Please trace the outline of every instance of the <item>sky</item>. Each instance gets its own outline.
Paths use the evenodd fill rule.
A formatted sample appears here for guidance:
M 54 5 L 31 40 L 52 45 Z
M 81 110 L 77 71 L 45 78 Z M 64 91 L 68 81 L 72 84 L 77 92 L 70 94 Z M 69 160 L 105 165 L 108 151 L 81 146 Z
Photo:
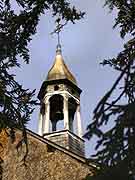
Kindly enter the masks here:
M 85 18 L 81 20 L 74 25 L 70 23 L 66 26 L 64 28 L 61 34 L 62 53 L 65 62 L 69 68 L 76 78 L 79 86 L 82 90 L 81 99 L 81 111 L 83 128 L 83 132 L 86 132 L 86 128 L 89 123 L 92 122 L 93 111 L 96 105 L 100 99 L 111 86 L 115 80 L 117 74 L 111 68 L 107 67 L 103 67 L 99 64 L 102 60 L 114 57 L 120 52 L 122 48 L 123 40 L 119 36 L 119 29 L 112 29 L 114 22 L 116 12 L 110 13 L 108 8 L 103 8 L 104 0 L 85 0 L 85 4 L 83 0 L 71 0 L 70 2 L 81 10 L 86 12 Z M 55 35 L 51 35 L 51 33 L 54 29 L 54 20 L 51 16 L 49 12 L 41 17 L 40 22 L 37 29 L 37 34 L 33 38 L 29 46 L 31 58 L 29 66 L 23 64 L 21 68 L 17 70 L 17 79 L 25 88 L 36 89 L 36 97 L 38 93 L 42 83 L 46 78 L 47 73 L 52 65 L 55 57 L 56 48 L 57 42 L 57 38 Z M 32 115 L 31 120 L 28 125 L 28 128 L 37 133 L 38 121 L 38 114 L 39 110 L 37 107 Z M 86 141 L 86 153 L 87 157 L 94 153 L 95 138 L 90 141 Z

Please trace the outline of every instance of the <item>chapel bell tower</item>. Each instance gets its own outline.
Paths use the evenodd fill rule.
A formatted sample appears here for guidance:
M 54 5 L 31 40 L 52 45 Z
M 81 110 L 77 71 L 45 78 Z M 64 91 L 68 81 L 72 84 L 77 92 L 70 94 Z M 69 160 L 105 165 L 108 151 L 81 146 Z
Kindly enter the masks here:
M 41 103 L 39 117 L 39 122 L 38 131 L 39 135 L 40 135 L 69 150 L 81 156 L 84 156 L 84 141 L 82 138 L 81 116 L 80 113 L 80 98 L 81 90 L 78 86 L 75 78 L 69 70 L 64 61 L 62 56 L 61 47 L 58 43 L 56 51 L 56 55 L 54 63 L 52 67 L 49 71 L 46 79 L 43 83 L 39 92 L 38 97 Z

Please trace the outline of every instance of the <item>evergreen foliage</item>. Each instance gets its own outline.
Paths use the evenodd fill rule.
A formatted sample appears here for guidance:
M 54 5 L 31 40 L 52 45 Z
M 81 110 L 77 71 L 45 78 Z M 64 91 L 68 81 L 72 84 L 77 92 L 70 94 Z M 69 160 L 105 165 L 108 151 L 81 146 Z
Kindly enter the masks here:
M 99 138 L 96 148 L 97 152 L 94 157 L 101 163 L 109 167 L 119 167 L 120 170 L 119 173 L 127 172 L 127 179 L 134 179 L 135 175 L 135 0 L 106 0 L 105 6 L 109 6 L 110 10 L 116 10 L 117 16 L 115 20 L 114 28 L 119 26 L 120 30 L 120 34 L 121 38 L 130 37 L 128 41 L 124 46 L 123 51 L 119 53 L 117 57 L 103 61 L 102 65 L 108 65 L 114 69 L 119 72 L 119 76 L 110 89 L 103 97 L 99 102 L 96 107 L 94 111 L 93 121 L 88 127 L 85 137 L 89 139 L 95 135 Z M 108 130 L 107 128 L 105 132 L 102 127 L 108 125 L 113 119 L 113 125 Z M 127 171 L 123 171 L 123 169 L 127 169 Z M 117 91 L 117 96 L 115 95 Z

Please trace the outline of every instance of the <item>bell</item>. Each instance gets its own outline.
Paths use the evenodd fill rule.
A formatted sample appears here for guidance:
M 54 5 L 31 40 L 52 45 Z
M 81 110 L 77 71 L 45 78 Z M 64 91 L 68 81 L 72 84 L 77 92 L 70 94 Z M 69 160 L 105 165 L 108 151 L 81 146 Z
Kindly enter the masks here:
M 58 109 L 55 113 L 55 116 L 57 120 L 62 120 L 63 118 L 63 113 L 59 110 Z

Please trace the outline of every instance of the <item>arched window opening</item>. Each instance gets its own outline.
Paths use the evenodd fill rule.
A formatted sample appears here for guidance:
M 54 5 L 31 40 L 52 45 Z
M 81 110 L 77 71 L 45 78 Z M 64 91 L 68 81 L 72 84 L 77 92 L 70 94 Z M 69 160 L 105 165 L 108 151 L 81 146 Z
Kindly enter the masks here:
M 73 98 L 69 98 L 68 103 L 69 119 L 69 130 L 72 132 L 74 132 L 74 127 L 73 122 L 74 124 L 74 118 L 76 110 L 77 105 L 75 100 Z
M 59 130 L 59 121 L 62 121 L 64 117 L 63 112 L 63 96 L 59 95 L 53 95 L 50 99 L 50 118 L 52 126 L 52 131 L 56 131 Z

